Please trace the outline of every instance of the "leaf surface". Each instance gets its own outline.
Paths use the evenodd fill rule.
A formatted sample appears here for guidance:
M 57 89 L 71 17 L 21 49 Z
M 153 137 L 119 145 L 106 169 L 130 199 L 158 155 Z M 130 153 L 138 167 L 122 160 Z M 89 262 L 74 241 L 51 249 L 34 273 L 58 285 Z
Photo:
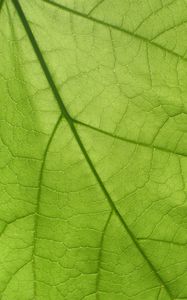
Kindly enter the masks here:
M 186 202 L 187 166 L 187 60 L 186 53 L 187 45 L 186 32 L 187 6 L 186 1 L 138 1 L 110 0 L 42 1 L 6 0 L 0 2 L 0 100 L 1 104 L 0 147 L 0 200 L 0 294 L 2 300 L 56 299 L 79 300 L 83 299 L 92 300 L 172 300 L 187 299 L 187 206 Z

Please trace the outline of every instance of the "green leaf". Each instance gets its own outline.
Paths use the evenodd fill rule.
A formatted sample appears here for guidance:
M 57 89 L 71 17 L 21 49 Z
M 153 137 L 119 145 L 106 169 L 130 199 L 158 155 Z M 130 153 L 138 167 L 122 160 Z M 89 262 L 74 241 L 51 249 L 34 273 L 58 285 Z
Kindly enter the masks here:
M 50 1 L 0 0 L 0 169 L 0 299 L 5 300 L 84 300 L 172 300 L 187 299 L 187 108 L 187 2 L 183 0 L 157 0 L 153 1 L 135 0 L 60 0 Z

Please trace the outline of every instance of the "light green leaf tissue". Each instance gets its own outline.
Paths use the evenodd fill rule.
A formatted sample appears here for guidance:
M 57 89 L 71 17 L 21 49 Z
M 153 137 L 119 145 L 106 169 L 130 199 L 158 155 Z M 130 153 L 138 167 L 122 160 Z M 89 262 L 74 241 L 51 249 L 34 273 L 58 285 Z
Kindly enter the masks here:
M 29 0 L 0 0 L 0 300 L 178 300 L 187 299 L 187 0 Z

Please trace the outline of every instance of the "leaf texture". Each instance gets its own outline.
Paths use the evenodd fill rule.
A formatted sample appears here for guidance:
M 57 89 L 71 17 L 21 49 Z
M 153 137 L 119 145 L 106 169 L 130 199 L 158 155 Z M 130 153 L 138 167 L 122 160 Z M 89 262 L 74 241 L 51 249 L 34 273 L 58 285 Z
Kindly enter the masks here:
M 187 37 L 187 2 L 183 0 L 144 1 L 140 0 L 70 0 L 42 1 L 6 0 L 0 2 L 0 162 L 0 300 L 61 300 L 95 300 L 172 300 L 187 299 L 187 187 L 187 101 Z

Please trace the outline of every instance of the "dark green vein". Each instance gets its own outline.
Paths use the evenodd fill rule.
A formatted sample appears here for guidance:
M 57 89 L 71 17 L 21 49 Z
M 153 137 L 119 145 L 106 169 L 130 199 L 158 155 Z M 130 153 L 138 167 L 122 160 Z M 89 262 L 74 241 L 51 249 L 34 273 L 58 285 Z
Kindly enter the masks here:
M 59 125 L 62 119 L 62 114 L 61 114 L 56 123 L 54 127 L 50 137 L 48 141 L 44 152 L 43 159 L 40 170 L 39 179 L 38 192 L 37 196 L 37 200 L 34 217 L 34 224 L 33 247 L 32 255 L 33 261 L 32 259 L 33 265 L 34 284 L 34 295 L 36 295 L 36 277 L 35 264 L 36 246 L 37 235 L 38 225 L 38 216 L 40 212 L 40 206 L 41 192 L 41 188 L 42 186 L 44 169 L 48 152 L 51 144 L 56 132 Z
M 147 38 L 141 35 L 139 35 L 135 33 L 125 29 L 109 23 L 98 19 L 96 18 L 72 9 L 65 6 L 49 0 L 41 0 L 44 2 L 59 8 L 63 10 L 86 19 L 92 21 L 101 25 L 115 29 L 115 30 L 123 32 L 137 39 L 154 46 L 160 49 L 165 52 L 167 52 L 176 57 L 179 58 L 184 61 L 187 61 L 187 58 L 184 58 L 184 56 L 177 53 L 173 51 L 158 44 L 152 40 L 150 40 Z
M 98 258 L 97 274 L 96 281 L 96 299 L 99 299 L 99 295 L 98 294 L 99 290 L 100 274 L 101 265 L 102 261 L 103 247 L 105 234 L 110 221 L 112 216 L 113 211 L 111 211 L 107 219 L 104 227 L 103 230 L 100 243 L 100 248 Z
M 7 282 L 6 283 L 6 284 L 3 290 L 1 290 L 0 295 L 3 296 L 3 295 L 8 287 L 8 286 L 12 280 L 20 270 L 21 270 L 26 266 L 31 263 L 31 260 L 30 260 L 28 261 L 27 261 L 22 265 L 15 271 L 13 272 L 15 273 L 11 274 Z M 1 300 L 2 298 L 2 297 L 0 298 Z
M 5 1 L 6 0 L 0 0 L 0 12 L 1 12 L 3 5 Z
M 157 296 L 157 300 L 159 300 L 160 294 L 161 296 L 162 287 L 162 285 L 160 288 Z
M 171 154 L 177 155 L 180 156 L 187 157 L 187 154 L 177 151 L 175 151 L 169 150 L 159 146 L 155 146 L 154 144 L 149 144 L 141 142 L 137 142 L 133 140 L 119 136 L 118 136 L 106 131 L 93 126 L 85 123 L 81 121 L 74 119 L 73 118 L 73 122 L 85 127 L 89 128 L 90 129 L 106 135 L 116 139 L 119 140 L 136 145 L 137 145 L 148 148 L 153 149 L 154 149 Z
M 88 13 L 87 15 L 88 17 L 92 14 L 94 10 L 100 6 L 105 0 L 99 0 L 101 1 L 97 2 L 98 3 L 94 6 L 93 7 Z
M 12 0 L 12 4 L 13 3 L 23 25 L 25 29 L 34 51 L 42 68 L 44 73 L 53 93 L 56 100 L 63 114 L 66 119 L 73 134 L 81 150 L 83 155 L 89 166 L 94 176 L 105 196 L 109 204 L 119 219 L 137 249 L 153 272 L 158 281 L 163 285 L 171 300 L 172 297 L 168 288 L 161 277 L 158 273 L 154 266 L 148 258 L 141 247 L 120 213 L 120 212 L 114 203 L 94 166 L 92 161 L 86 150 L 74 124 L 73 120 L 67 111 L 55 84 L 38 45 L 36 40 L 31 30 L 24 13 L 21 6 L 17 0 Z
M 17 217 L 17 218 L 8 222 L 4 220 L 2 220 L 5 224 L 2 231 L 0 233 L 0 237 L 4 234 L 8 227 L 10 225 L 20 220 L 24 220 L 23 219 L 34 215 L 33 211 L 32 213 L 30 213 L 26 215 Z
M 185 247 L 187 246 L 187 242 L 185 243 L 176 242 L 165 240 L 158 239 L 148 238 L 137 238 L 137 240 L 147 242 L 145 241 L 150 241 L 160 243 L 164 243 L 176 246 L 181 246 Z
M 38 46 L 35 38 L 26 19 L 22 9 L 18 1 L 16 0 L 12 0 L 13 3 L 17 11 L 23 25 L 26 31 L 30 41 L 34 50 L 45 75 L 53 93 L 60 108 L 64 116 L 68 121 L 69 123 L 71 120 L 71 118 L 64 105 L 62 101 L 58 91 L 56 87 L 49 71 L 45 62 L 43 58 L 43 56 Z

